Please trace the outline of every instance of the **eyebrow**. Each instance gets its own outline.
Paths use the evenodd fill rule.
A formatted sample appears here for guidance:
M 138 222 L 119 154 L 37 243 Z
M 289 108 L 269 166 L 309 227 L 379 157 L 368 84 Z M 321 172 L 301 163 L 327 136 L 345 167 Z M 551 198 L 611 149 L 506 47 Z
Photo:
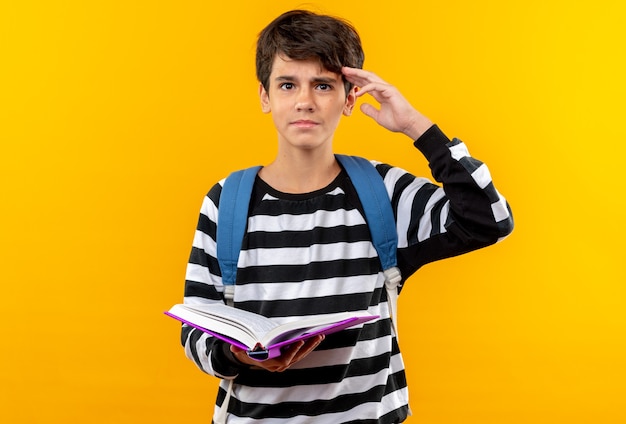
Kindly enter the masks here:
M 329 77 L 315 77 L 310 80 L 310 82 L 328 84 L 335 83 L 339 80 L 337 78 Z M 297 78 L 293 76 L 286 75 L 276 76 L 275 81 L 279 82 L 282 81 L 293 81 L 297 80 Z

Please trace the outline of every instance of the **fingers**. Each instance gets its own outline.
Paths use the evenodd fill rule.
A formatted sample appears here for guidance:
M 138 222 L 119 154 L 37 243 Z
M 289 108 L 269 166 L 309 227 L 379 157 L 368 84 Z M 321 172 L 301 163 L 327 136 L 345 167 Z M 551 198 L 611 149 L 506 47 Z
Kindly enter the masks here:
M 366 103 L 360 105 L 360 109 L 362 113 L 363 113 L 367 116 L 374 119 L 375 120 L 377 120 L 379 112 L 380 111 L 373 106 L 373 105 Z
M 309 339 L 304 342 L 301 341 L 294 345 L 290 346 L 286 352 L 277 359 L 282 363 L 270 371 L 280 372 L 284 371 L 308 356 L 311 352 L 317 348 L 324 338 L 323 334 Z
M 360 97 L 368 93 L 374 97 L 379 103 L 385 97 L 389 96 L 394 87 L 382 79 L 372 72 L 356 68 L 343 67 L 342 71 L 347 80 L 359 88 L 356 92 L 356 96 Z
M 355 68 L 343 67 L 342 71 L 347 80 L 359 88 L 356 92 L 356 97 L 361 97 L 366 94 L 370 94 L 374 99 L 380 103 L 382 103 L 393 97 L 399 95 L 396 88 L 382 79 L 372 72 Z
M 372 72 L 357 68 L 343 67 L 342 72 L 346 79 L 353 84 L 359 87 L 364 87 L 371 83 L 386 83 L 382 79 Z
M 433 125 L 431 121 L 416 110 L 404 97 L 396 87 L 386 82 L 373 73 L 362 69 L 343 67 L 342 73 L 346 79 L 357 87 L 356 98 L 368 94 L 373 97 L 379 104 L 379 109 L 367 103 L 361 104 L 360 108 L 362 112 L 384 128 L 394 132 L 400 132 L 415 140 L 429 128 Z
M 306 343 L 298 350 L 294 356 L 290 365 L 292 365 L 298 362 L 310 354 L 314 350 L 318 347 L 321 342 L 322 342 L 324 338 L 323 334 L 309 339 L 308 339 Z
M 240 361 L 258 368 L 263 368 L 271 372 L 282 372 L 309 355 L 324 339 L 324 335 L 320 335 L 311 338 L 305 341 L 299 341 L 289 346 L 279 357 L 264 361 L 255 361 L 249 358 L 244 350 L 231 346 L 231 350 Z

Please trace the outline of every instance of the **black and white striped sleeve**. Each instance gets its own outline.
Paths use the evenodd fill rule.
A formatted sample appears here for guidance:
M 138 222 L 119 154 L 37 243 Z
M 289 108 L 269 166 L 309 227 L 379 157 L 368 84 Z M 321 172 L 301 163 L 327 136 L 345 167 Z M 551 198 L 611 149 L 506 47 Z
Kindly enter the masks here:
M 209 192 L 204 199 L 201 209 L 197 227 L 195 232 L 189 261 L 187 266 L 184 297 L 184 302 L 193 304 L 215 302 L 223 302 L 223 288 L 220 271 L 216 254 L 216 239 L 217 217 L 221 184 L 216 184 Z M 186 356 L 193 361 L 200 369 L 208 374 L 224 378 L 233 378 L 236 374 L 236 369 L 230 353 L 223 342 L 187 325 L 183 325 L 181 332 L 181 342 L 184 347 Z
M 405 279 L 426 263 L 472 251 L 501 241 L 509 235 L 513 228 L 513 218 L 507 201 L 495 188 L 489 170 L 485 164 L 470 156 L 466 145 L 458 139 L 449 140 L 437 126 L 433 126 L 413 144 L 426 156 L 437 185 L 425 178 L 418 178 L 401 169 L 379 164 L 378 166 L 390 194 L 397 221 L 399 242 L 398 259 Z

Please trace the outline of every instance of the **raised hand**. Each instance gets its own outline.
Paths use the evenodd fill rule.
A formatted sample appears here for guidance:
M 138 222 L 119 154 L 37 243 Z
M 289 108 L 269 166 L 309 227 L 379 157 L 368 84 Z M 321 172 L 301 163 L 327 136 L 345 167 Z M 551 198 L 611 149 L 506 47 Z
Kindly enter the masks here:
M 368 103 L 364 103 L 359 107 L 363 113 L 375 120 L 378 124 L 391 131 L 403 133 L 416 141 L 433 123 L 413 107 L 396 88 L 371 72 L 356 68 L 344 67 L 342 72 L 346 79 L 357 87 L 356 96 L 360 97 L 369 93 L 380 105 L 379 109 Z

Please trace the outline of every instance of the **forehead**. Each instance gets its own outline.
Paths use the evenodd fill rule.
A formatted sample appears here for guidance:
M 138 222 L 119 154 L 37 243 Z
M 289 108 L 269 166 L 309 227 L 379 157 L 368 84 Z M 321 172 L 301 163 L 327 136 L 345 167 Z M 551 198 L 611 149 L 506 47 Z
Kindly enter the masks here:
M 298 59 L 292 59 L 284 55 L 277 54 L 274 58 L 272 66 L 271 79 L 283 76 L 301 77 L 314 76 L 323 76 L 336 78 L 340 75 L 331 71 L 327 70 L 319 59 L 315 58 L 306 59 L 302 60 Z

